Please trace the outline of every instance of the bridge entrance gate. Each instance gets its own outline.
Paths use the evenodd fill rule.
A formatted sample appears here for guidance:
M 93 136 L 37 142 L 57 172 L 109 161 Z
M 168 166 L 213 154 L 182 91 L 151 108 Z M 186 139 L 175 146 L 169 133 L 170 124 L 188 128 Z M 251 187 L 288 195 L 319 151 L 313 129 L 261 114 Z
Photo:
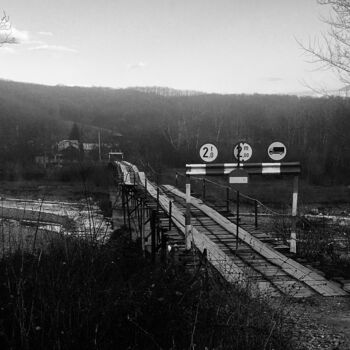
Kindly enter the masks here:
M 299 177 L 301 170 L 300 162 L 263 163 L 242 163 L 239 162 L 235 163 L 198 164 L 186 164 L 186 227 L 185 234 L 186 248 L 191 249 L 191 232 L 192 228 L 191 221 L 191 176 L 229 176 L 230 174 L 238 169 L 243 169 L 248 175 L 279 175 L 277 174 L 293 176 L 292 213 L 292 223 L 290 239 L 290 252 L 296 253 L 296 223 L 298 199 Z M 238 236 L 238 219 L 237 221 L 237 238 Z

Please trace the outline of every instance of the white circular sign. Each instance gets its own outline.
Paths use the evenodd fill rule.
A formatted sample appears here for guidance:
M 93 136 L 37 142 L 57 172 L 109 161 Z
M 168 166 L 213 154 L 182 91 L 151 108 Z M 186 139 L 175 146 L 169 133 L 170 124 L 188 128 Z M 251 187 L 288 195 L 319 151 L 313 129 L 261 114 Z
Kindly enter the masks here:
M 242 161 L 247 161 L 251 158 L 252 154 L 252 148 L 248 143 L 242 142 L 240 142 L 235 146 L 234 151 L 234 156 L 237 160 Z M 238 157 L 240 154 L 240 159 L 238 159 Z
M 273 142 L 268 148 L 268 155 L 272 160 L 279 161 L 283 159 L 286 155 L 287 151 L 286 147 L 283 143 L 279 142 Z
M 214 161 L 217 157 L 218 155 L 218 151 L 217 147 L 213 144 L 208 143 L 203 145 L 202 145 L 200 149 L 200 156 L 202 160 L 206 162 L 210 162 Z

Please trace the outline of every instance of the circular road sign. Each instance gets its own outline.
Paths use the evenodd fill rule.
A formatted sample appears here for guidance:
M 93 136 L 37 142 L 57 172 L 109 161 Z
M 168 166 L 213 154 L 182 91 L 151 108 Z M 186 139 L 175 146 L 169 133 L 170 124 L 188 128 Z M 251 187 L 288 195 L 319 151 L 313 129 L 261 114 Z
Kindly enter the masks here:
M 279 161 L 283 159 L 286 155 L 287 151 L 286 147 L 283 143 L 279 142 L 273 142 L 268 148 L 268 155 L 271 159 L 275 161 Z
M 200 149 L 200 156 L 203 161 L 208 162 L 212 162 L 216 159 L 218 155 L 218 151 L 217 147 L 213 144 L 208 143 L 203 145 L 202 145 Z
M 251 158 L 252 154 L 252 148 L 248 143 L 244 142 L 239 142 L 234 148 L 234 157 L 239 161 L 247 161 Z M 240 159 L 237 158 L 239 157 Z

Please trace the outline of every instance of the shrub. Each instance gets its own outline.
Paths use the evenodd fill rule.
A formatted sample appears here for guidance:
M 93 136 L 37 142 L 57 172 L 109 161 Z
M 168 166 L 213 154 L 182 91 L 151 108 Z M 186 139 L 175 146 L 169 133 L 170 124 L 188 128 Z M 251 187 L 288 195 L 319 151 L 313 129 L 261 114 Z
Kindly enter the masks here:
M 118 230 L 107 244 L 101 246 L 95 242 L 66 237 L 50 246 L 47 251 L 28 254 L 19 251 L 0 260 L 0 345 L 2 349 L 203 349 L 290 349 L 289 340 L 284 334 L 285 316 L 281 310 L 272 310 L 264 300 L 251 297 L 249 291 L 236 286 L 228 286 L 205 269 L 198 268 L 196 273 L 187 272 L 182 265 L 154 266 L 143 259 L 136 243 L 130 242 L 125 232 Z

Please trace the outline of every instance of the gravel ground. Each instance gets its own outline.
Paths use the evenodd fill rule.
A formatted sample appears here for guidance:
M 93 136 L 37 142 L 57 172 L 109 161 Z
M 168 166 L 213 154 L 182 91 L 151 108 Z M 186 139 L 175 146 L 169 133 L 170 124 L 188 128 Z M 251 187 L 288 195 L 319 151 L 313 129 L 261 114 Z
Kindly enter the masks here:
M 296 350 L 312 350 L 317 349 L 350 350 L 350 297 L 334 297 L 330 298 L 320 297 L 314 297 L 307 299 L 299 300 L 291 302 L 290 307 L 289 314 L 295 323 L 293 334 Z

